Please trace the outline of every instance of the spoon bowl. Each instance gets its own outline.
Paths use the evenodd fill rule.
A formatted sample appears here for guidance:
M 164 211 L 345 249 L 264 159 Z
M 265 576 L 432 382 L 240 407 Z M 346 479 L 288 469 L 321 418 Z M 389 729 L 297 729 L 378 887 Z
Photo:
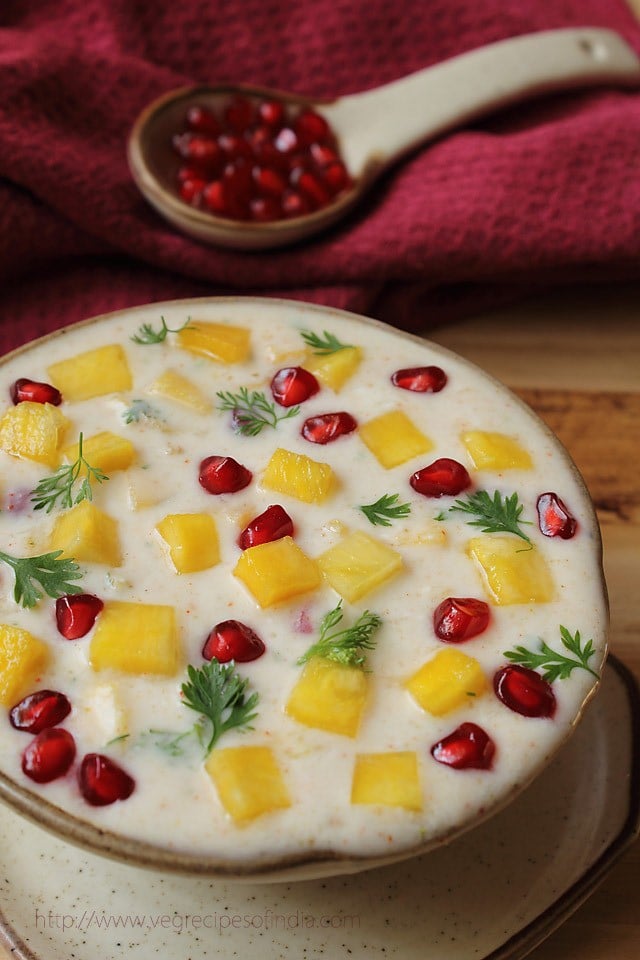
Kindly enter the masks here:
M 617 33 L 604 29 L 576 28 L 540 32 L 500 41 L 460 55 L 373 90 L 324 101 L 285 92 L 248 85 L 187 86 L 168 92 L 150 104 L 137 119 L 128 140 L 128 158 L 133 179 L 149 203 L 175 227 L 200 241 L 229 248 L 255 250 L 281 247 L 304 239 L 330 227 L 351 211 L 382 172 L 416 147 L 474 119 L 511 104 L 549 92 L 600 85 L 636 86 L 640 84 L 640 58 Z M 237 94 L 254 101 L 274 98 L 293 108 L 310 108 L 325 118 L 333 132 L 353 184 L 327 205 L 302 216 L 261 222 L 228 219 L 188 205 L 179 198 L 175 186 L 180 160 L 172 149 L 172 137 L 182 124 L 189 105 L 196 103 L 217 112 Z

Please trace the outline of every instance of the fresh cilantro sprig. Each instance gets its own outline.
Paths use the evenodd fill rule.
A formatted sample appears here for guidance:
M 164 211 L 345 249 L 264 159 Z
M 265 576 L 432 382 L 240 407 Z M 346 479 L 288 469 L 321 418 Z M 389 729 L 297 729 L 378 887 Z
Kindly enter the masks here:
M 503 498 L 497 490 L 492 497 L 486 490 L 480 490 L 462 499 L 456 500 L 454 505 L 449 508 L 450 512 L 458 511 L 476 518 L 466 521 L 469 525 L 480 527 L 483 533 L 511 532 L 532 546 L 531 539 L 521 528 L 521 524 L 530 524 L 530 521 L 520 520 L 524 507 L 519 503 L 517 492 Z
M 389 495 L 385 494 L 372 504 L 362 505 L 358 507 L 373 525 L 391 526 L 392 520 L 403 518 L 408 516 L 411 511 L 411 505 L 408 503 L 398 503 L 399 498 L 399 494 L 393 494 Z
M 221 411 L 233 411 L 236 430 L 244 436 L 256 436 L 267 426 L 275 428 L 279 422 L 297 415 L 300 410 L 300 406 L 292 406 L 279 416 L 274 403 L 270 403 L 263 392 L 257 391 L 249 391 L 246 387 L 242 387 L 237 393 L 226 391 L 218 391 L 217 396 L 220 401 L 219 407 Z
M 317 656 L 332 660 L 344 665 L 364 667 L 366 659 L 366 652 L 375 649 L 375 643 L 371 635 L 382 625 L 382 620 L 378 615 L 366 610 L 351 627 L 334 630 L 343 619 L 342 600 L 337 606 L 323 617 L 320 626 L 320 638 L 296 661 L 302 665 L 313 657 Z
M 188 327 L 190 323 L 190 317 L 181 327 L 173 329 L 168 327 L 164 318 L 161 315 L 161 328 L 157 330 L 149 323 L 142 324 L 130 339 L 135 343 L 141 345 L 150 345 L 160 343 L 164 341 L 169 333 L 178 333 Z
M 90 464 L 83 455 L 83 434 L 79 433 L 78 456 L 72 464 L 62 466 L 53 474 L 40 480 L 32 492 L 31 500 L 36 510 L 43 509 L 48 513 L 58 504 L 64 508 L 69 508 L 85 500 L 92 500 L 92 482 L 101 483 L 109 479 L 107 475 Z M 74 492 L 74 485 L 80 480 L 80 487 Z
M 74 581 L 82 578 L 83 574 L 77 564 L 72 559 L 59 559 L 62 549 L 53 552 L 33 557 L 19 558 L 0 551 L 0 561 L 5 563 L 13 569 L 15 579 L 14 598 L 17 603 L 27 608 L 33 607 L 43 595 L 42 591 L 54 599 L 69 594 L 81 593 L 81 588 Z
M 259 699 L 257 691 L 247 698 L 246 691 L 248 680 L 240 678 L 235 671 L 235 663 L 221 664 L 214 658 L 199 668 L 189 665 L 187 669 L 189 680 L 182 685 L 183 704 L 207 718 L 211 724 L 211 735 L 206 746 L 206 753 L 209 754 L 220 737 L 227 731 L 233 728 L 252 730 L 251 723 L 257 715 L 255 708 Z
M 541 641 L 539 652 L 532 651 L 523 646 L 516 646 L 514 650 L 505 651 L 504 656 L 511 661 L 531 669 L 542 669 L 544 679 L 550 682 L 559 679 L 567 679 L 575 668 L 582 668 L 599 679 L 599 674 L 589 667 L 588 663 L 595 651 L 593 640 L 588 640 L 583 648 L 579 630 L 572 636 L 567 628 L 561 625 L 559 629 L 563 647 L 575 657 L 568 657 L 561 653 L 552 649 L 546 642 Z
M 322 337 L 310 331 L 302 330 L 301 335 L 305 343 L 312 348 L 314 353 L 318 355 L 329 355 L 350 347 L 351 345 L 342 343 L 335 335 L 325 330 Z

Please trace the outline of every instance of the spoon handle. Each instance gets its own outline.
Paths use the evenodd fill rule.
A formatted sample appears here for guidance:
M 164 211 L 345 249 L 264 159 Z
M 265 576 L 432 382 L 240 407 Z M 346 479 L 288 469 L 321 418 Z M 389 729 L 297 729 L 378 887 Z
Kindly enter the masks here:
M 548 92 L 582 86 L 617 84 L 629 85 L 640 84 L 640 59 L 617 33 L 605 29 L 573 28 L 539 32 L 505 40 L 473 50 L 370 91 L 343 97 L 320 109 L 340 137 L 342 153 L 352 176 L 375 175 L 404 153 L 454 127 L 516 101 Z

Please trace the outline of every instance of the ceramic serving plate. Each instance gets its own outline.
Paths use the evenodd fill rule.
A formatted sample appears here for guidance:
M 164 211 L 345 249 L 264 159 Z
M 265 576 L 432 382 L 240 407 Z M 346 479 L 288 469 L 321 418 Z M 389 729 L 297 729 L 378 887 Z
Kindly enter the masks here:
M 598 684 L 606 653 L 607 610 L 598 526 L 589 496 L 570 458 L 543 423 L 502 385 L 448 351 L 365 318 L 295 302 L 229 298 L 156 304 L 94 319 L 19 350 L 0 363 L 0 462 L 4 508 L 0 515 L 0 796 L 18 811 L 76 843 L 141 866 L 251 880 L 300 879 L 356 871 L 427 852 L 507 806 L 542 771 L 574 730 Z
M 162 955 L 231 957 L 260 955 L 270 960 L 286 955 L 371 957 L 379 955 L 406 960 L 427 956 L 445 960 L 521 960 L 587 898 L 638 833 L 640 806 L 639 704 L 637 687 L 627 669 L 611 657 L 600 693 L 588 710 L 579 729 L 537 781 L 495 818 L 429 855 L 361 875 L 290 885 L 243 885 L 145 872 L 83 852 L 21 819 L 6 807 L 0 811 L 0 845 L 3 871 L 1 931 L 5 948 L 19 960 L 90 960 L 98 955 L 106 960 L 145 960 Z

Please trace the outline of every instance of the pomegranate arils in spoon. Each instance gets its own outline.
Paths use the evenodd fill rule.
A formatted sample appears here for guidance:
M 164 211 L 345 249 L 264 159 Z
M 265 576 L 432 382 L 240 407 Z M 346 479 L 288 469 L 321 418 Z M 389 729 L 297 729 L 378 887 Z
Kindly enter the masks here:
M 63 776 L 68 772 L 75 758 L 76 748 L 73 736 L 67 731 L 61 728 L 55 727 L 41 731 L 25 749 L 22 756 L 22 769 L 26 776 L 38 783 L 46 783 Z
M 494 690 L 498 699 L 513 711 L 527 717 L 548 718 L 554 715 L 556 707 L 556 700 L 550 683 L 534 670 L 517 664 L 511 664 L 500 669 L 494 676 Z
M 320 388 L 318 381 L 313 374 L 301 367 L 289 367 L 278 370 L 271 381 L 271 391 L 275 401 L 283 407 L 290 407 L 302 403 L 318 392 Z
M 10 710 L 9 719 L 12 726 L 16 729 L 34 734 L 37 734 L 46 729 L 57 726 L 71 713 L 71 703 L 65 695 L 56 691 L 45 689 L 36 692 L 25 697 Z
M 238 541 L 240 548 L 244 550 L 257 545 L 277 540 L 287 536 L 293 536 L 294 532 L 293 522 L 282 506 L 277 504 L 269 506 L 266 510 L 251 521 L 240 534 Z
M 495 743 L 483 729 L 474 723 L 467 722 L 462 724 L 450 734 L 431 747 L 431 754 L 437 762 L 450 766 L 456 769 L 487 769 L 491 767 L 495 751 Z
M 81 764 L 78 776 L 80 790 L 85 800 L 93 806 L 107 806 L 117 801 L 127 799 L 133 792 L 135 788 L 135 781 L 130 775 L 111 759 L 103 755 L 92 753 L 85 756 Z
M 563 539 L 571 539 L 575 534 L 577 527 L 577 522 L 561 499 L 554 492 L 546 492 L 539 496 L 537 502 L 537 508 L 539 524 L 539 528 L 543 535 L 549 537 L 559 537 Z
M 436 460 L 431 464 L 414 473 L 410 479 L 410 485 L 417 492 L 425 496 L 431 497 L 454 496 L 471 486 L 471 479 L 465 467 L 457 461 L 449 458 L 441 458 Z
M 74 594 L 60 597 L 56 600 L 56 617 L 57 629 L 66 639 L 73 640 L 86 636 L 92 628 L 97 617 L 104 607 L 103 601 L 95 595 L 87 594 Z
M 39 382 L 24 378 L 20 378 L 14 382 L 10 390 L 11 398 L 14 405 L 27 401 L 45 404 L 46 403 L 57 406 L 61 404 L 62 400 L 62 396 L 58 389 L 52 385 L 45 382 Z
M 340 411 L 341 412 L 322 414 L 306 419 L 301 429 L 301 435 L 310 442 L 324 445 L 352 432 L 357 428 L 357 422 L 348 412 Z
M 433 393 L 441 391 L 447 383 L 447 376 L 441 368 L 436 366 L 425 366 L 421 367 L 399 369 L 392 374 L 391 380 L 394 385 L 405 390 L 422 393 L 426 392 Z
M 434 612 L 433 618 L 435 634 L 442 640 L 446 642 L 460 642 L 473 638 L 486 630 L 490 619 L 490 609 L 486 602 L 473 598 L 458 598 L 448 597 L 440 603 Z
M 209 661 L 215 657 L 220 663 L 226 663 L 231 661 L 242 662 L 249 662 L 258 658 L 264 653 L 266 648 L 264 643 L 261 639 L 250 627 L 237 620 L 227 620 L 216 625 L 209 634 L 203 648 L 202 653 L 203 658 Z
M 199 469 L 199 483 L 208 493 L 216 495 L 236 492 L 248 486 L 252 479 L 252 472 L 232 458 L 223 456 L 210 456 L 201 461 Z

